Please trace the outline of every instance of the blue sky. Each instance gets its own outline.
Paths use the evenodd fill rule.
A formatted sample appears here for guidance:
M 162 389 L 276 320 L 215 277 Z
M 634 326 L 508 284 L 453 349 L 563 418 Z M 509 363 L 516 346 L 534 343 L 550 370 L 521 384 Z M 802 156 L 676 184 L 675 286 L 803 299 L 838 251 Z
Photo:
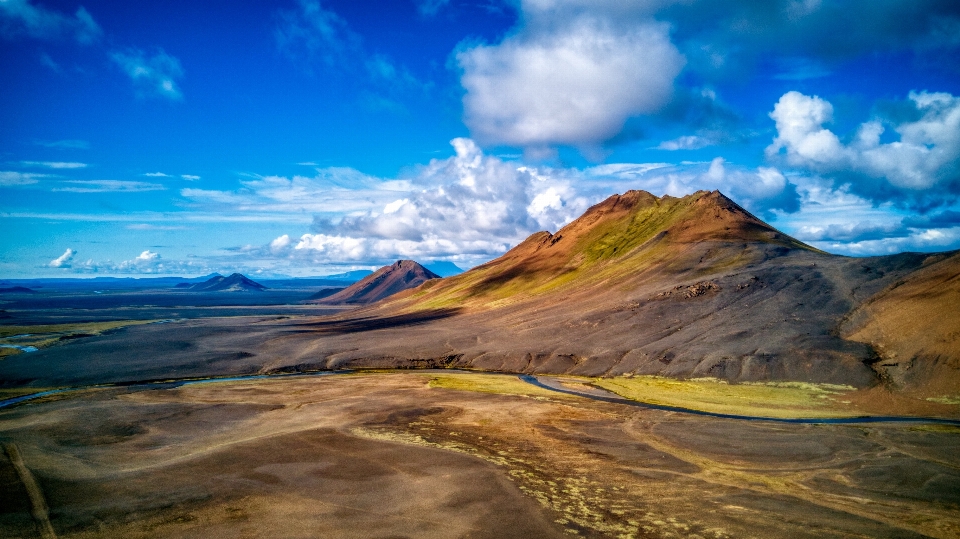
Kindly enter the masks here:
M 610 194 L 636 188 L 678 196 L 701 189 L 720 190 L 773 225 L 826 251 L 853 256 L 960 249 L 960 4 L 951 0 L 653 0 L 393 1 L 161 2 L 0 0 L 0 277 L 123 275 L 197 275 L 215 272 L 307 276 L 382 265 L 398 258 L 450 260 L 466 268 L 495 257 L 534 231 L 556 229 Z

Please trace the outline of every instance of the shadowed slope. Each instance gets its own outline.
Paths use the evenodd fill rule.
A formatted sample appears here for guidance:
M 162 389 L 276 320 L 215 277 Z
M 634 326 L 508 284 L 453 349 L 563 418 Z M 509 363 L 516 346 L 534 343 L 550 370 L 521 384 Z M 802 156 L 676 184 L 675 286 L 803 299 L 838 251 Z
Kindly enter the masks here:
M 860 306 L 843 326 L 846 338 L 872 344 L 879 353 L 875 368 L 893 384 L 913 389 L 923 388 L 929 392 L 949 394 L 954 397 L 960 396 L 960 306 L 960 252 L 930 257 L 925 267 L 896 282 Z
M 315 302 L 325 304 L 366 304 L 378 301 L 405 290 L 416 287 L 429 280 L 440 277 L 413 260 L 401 260 L 389 266 L 385 266 L 354 284 L 336 293 Z

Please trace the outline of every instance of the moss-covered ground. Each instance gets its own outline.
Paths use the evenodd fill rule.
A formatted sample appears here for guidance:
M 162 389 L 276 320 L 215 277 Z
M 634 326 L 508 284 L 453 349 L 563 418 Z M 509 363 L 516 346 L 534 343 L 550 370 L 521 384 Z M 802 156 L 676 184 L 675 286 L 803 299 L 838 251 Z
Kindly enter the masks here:
M 654 404 L 687 408 L 716 413 L 784 418 L 795 417 L 823 418 L 856 416 L 864 413 L 845 400 L 844 395 L 856 389 L 849 386 L 795 382 L 743 383 L 731 384 L 724 381 L 709 378 L 682 380 L 653 376 L 622 377 L 593 379 L 590 384 L 602 388 L 629 399 Z

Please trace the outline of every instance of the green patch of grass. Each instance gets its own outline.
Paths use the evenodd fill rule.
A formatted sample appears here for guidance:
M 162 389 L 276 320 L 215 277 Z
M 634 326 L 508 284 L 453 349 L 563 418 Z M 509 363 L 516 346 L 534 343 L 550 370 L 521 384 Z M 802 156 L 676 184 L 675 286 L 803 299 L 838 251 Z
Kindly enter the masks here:
M 750 383 L 733 384 L 710 378 L 682 380 L 652 376 L 633 376 L 594 380 L 594 385 L 633 400 L 654 404 L 687 408 L 716 413 L 784 418 L 797 417 L 825 418 L 861 415 L 859 411 L 840 401 L 843 395 L 856 389 L 848 386 L 794 382 Z
M 960 405 L 960 395 L 954 395 L 952 396 L 931 397 L 926 399 L 928 401 L 934 402 L 942 404 L 955 405 Z
M 925 424 L 912 427 L 909 428 L 910 431 L 943 433 L 956 434 L 960 434 L 960 427 L 952 425 L 934 424 Z
M 549 397 L 556 398 L 562 396 L 555 392 L 534 386 L 520 380 L 515 375 L 485 374 L 470 374 L 459 373 L 455 374 L 432 374 L 428 383 L 429 388 L 437 388 L 476 392 L 539 397 Z

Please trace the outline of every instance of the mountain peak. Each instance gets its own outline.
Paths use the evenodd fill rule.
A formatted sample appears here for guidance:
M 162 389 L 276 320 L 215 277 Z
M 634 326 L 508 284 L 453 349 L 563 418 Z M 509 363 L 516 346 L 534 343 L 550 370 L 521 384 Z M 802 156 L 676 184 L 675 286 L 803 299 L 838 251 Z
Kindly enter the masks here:
M 416 287 L 430 279 L 441 278 L 434 273 L 413 260 L 399 260 L 391 265 L 382 267 L 372 274 L 337 293 L 317 301 L 317 303 L 334 304 L 366 304 L 375 302 L 402 291 Z
M 578 283 L 582 285 L 633 280 L 645 271 L 708 272 L 714 267 L 746 264 L 797 250 L 816 250 L 778 231 L 741 207 L 718 191 L 702 191 L 680 198 L 667 195 L 657 197 L 646 191 L 633 190 L 608 197 L 553 234 L 543 231 L 535 233 L 499 258 L 431 287 L 429 305 L 433 307 L 505 301 L 515 295 L 537 295 Z

